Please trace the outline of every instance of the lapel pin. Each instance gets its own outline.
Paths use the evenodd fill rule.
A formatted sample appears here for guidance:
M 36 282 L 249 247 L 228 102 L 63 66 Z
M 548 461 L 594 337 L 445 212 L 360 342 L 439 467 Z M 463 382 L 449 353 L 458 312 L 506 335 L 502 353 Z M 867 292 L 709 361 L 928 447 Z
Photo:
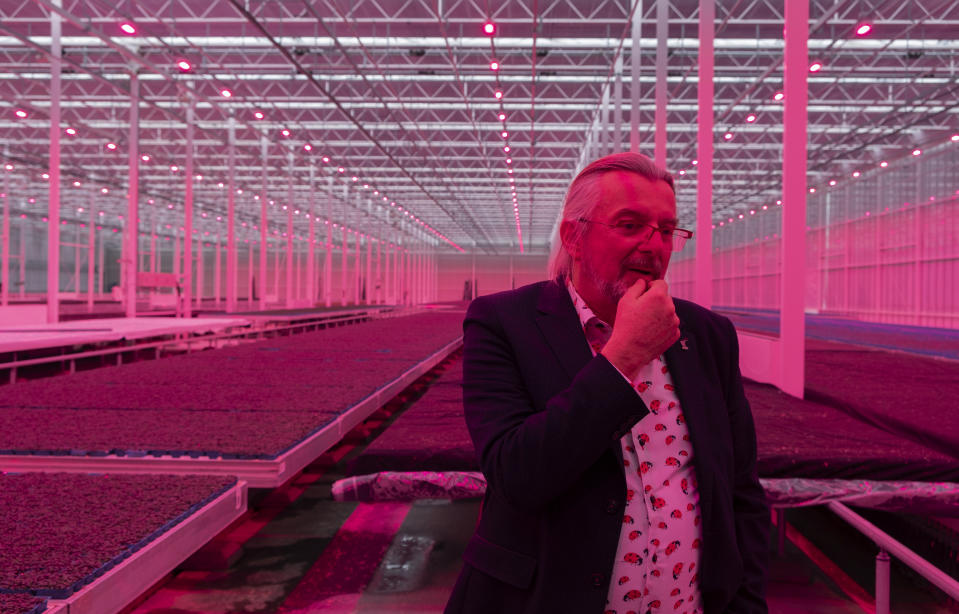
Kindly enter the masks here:
M 684 350 L 689 350 L 687 343 L 688 343 L 688 340 L 682 337 L 679 341 L 681 345 L 681 349 Z

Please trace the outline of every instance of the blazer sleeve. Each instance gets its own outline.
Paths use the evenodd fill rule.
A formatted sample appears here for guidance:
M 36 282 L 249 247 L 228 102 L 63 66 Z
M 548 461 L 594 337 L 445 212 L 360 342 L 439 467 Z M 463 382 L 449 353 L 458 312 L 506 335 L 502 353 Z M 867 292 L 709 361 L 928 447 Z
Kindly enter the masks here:
M 510 305 L 491 297 L 480 297 L 471 304 L 464 322 L 464 414 L 488 486 L 515 508 L 528 512 L 536 512 L 564 493 L 647 412 L 640 398 L 613 365 L 600 355 L 590 359 L 563 390 L 547 399 L 536 399 L 531 389 L 530 377 L 551 377 L 560 380 L 568 377 L 530 319 L 523 320 L 513 312 Z
M 739 348 L 735 328 L 727 318 L 722 318 L 731 347 L 726 393 L 726 404 L 729 414 L 730 428 L 734 438 L 734 466 L 733 503 L 736 538 L 744 568 L 743 580 L 726 609 L 727 614 L 766 614 L 768 610 L 765 599 L 768 570 L 768 546 L 770 530 L 770 513 L 764 490 L 759 481 L 757 469 L 757 446 L 754 422 L 748 401 L 745 395 L 739 365 Z

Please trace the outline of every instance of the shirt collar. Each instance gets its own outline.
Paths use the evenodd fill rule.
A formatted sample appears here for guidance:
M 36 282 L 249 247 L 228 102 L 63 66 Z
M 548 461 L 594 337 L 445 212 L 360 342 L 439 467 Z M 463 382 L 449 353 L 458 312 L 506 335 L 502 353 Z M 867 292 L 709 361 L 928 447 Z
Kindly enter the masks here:
M 578 293 L 570 279 L 566 278 L 566 286 L 575 309 L 582 325 L 584 329 L 589 321 L 594 318 L 608 326 L 608 324 L 602 321 L 590 308 Z

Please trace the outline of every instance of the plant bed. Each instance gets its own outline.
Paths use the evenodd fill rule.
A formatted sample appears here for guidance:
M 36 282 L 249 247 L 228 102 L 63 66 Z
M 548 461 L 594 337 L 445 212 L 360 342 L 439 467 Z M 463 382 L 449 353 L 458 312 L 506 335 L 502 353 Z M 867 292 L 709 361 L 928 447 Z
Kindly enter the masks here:
M 23 473 L 0 476 L 0 540 L 0 593 L 11 595 L 29 595 L 64 599 L 110 570 L 184 520 L 236 484 L 236 477 L 41 473 Z

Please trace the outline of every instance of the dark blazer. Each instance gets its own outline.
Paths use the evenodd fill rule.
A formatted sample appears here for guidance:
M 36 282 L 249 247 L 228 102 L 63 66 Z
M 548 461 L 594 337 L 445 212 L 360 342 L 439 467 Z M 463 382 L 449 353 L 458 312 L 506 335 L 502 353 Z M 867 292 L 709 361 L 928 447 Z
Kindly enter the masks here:
M 593 357 L 567 290 L 561 282 L 550 281 L 476 299 L 470 306 L 464 324 L 464 404 L 466 421 L 488 485 L 477 530 L 464 551 L 465 564 L 446 608 L 447 614 L 603 613 L 625 506 L 625 485 L 620 440 L 648 411 L 634 389 L 602 355 Z M 703 522 L 703 547 L 700 578 L 706 613 L 766 613 L 765 589 L 770 516 L 757 475 L 755 431 L 738 366 L 738 343 L 731 321 L 690 302 L 674 298 L 682 338 L 665 353 L 687 421 L 694 452 Z

